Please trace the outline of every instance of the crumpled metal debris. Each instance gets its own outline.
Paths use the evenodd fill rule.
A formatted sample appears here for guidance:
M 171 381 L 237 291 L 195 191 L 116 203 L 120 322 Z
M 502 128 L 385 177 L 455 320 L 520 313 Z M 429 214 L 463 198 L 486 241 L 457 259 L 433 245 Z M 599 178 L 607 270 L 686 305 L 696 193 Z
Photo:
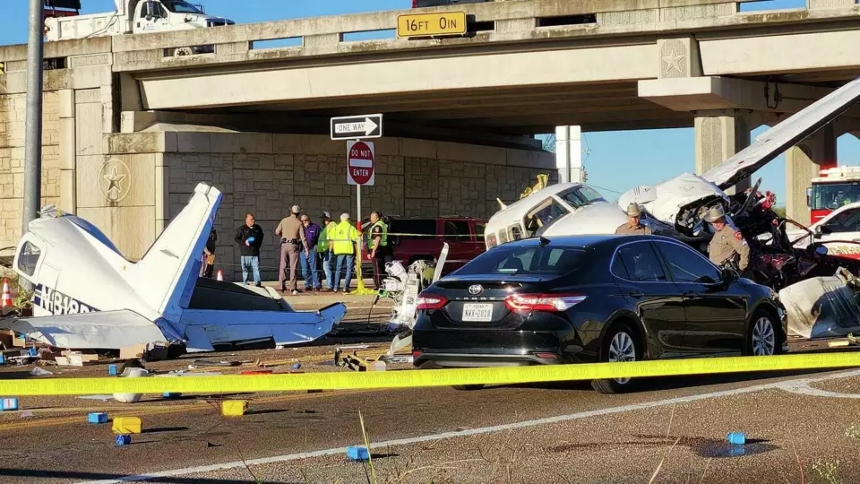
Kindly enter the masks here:
M 786 309 L 789 335 L 810 339 L 838 337 L 844 337 L 850 334 L 860 332 L 860 305 L 857 300 L 860 296 L 860 280 L 845 268 L 839 268 L 833 276 L 825 277 L 816 277 L 800 281 L 779 291 L 779 298 Z

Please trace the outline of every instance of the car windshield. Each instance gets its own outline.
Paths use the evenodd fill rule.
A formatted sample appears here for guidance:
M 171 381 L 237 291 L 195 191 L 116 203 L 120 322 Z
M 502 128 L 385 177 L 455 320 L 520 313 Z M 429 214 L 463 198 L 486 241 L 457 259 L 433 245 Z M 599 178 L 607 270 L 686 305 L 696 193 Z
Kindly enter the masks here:
M 525 246 L 511 247 L 499 246 L 480 255 L 456 271 L 457 275 L 500 274 L 529 275 L 560 275 L 569 273 L 581 265 L 585 258 L 585 251 L 577 248 L 540 246 Z
M 203 12 L 195 6 L 188 3 L 182 0 L 162 0 L 163 5 L 170 11 L 176 13 L 202 14 Z

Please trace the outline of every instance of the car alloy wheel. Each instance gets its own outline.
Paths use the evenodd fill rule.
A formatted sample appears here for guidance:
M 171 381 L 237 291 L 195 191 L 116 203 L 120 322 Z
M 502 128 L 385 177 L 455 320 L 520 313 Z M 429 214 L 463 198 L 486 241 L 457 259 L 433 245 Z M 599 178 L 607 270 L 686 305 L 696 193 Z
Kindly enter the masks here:
M 609 347 L 608 362 L 627 362 L 636 360 L 636 355 L 635 346 L 632 337 L 623 331 L 619 331 L 613 338 Z M 614 380 L 619 384 L 623 385 L 629 382 L 631 378 L 615 378 Z
M 769 356 L 775 353 L 776 342 L 775 332 L 769 317 L 763 316 L 755 321 L 752 337 L 752 348 L 754 356 Z

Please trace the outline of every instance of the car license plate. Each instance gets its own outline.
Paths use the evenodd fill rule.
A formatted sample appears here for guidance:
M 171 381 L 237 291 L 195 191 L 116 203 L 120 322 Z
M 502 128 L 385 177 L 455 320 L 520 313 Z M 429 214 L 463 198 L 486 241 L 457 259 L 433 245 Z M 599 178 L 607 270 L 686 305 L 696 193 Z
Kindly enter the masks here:
M 488 322 L 492 320 L 493 304 L 474 304 L 468 303 L 463 306 L 462 321 L 483 322 Z

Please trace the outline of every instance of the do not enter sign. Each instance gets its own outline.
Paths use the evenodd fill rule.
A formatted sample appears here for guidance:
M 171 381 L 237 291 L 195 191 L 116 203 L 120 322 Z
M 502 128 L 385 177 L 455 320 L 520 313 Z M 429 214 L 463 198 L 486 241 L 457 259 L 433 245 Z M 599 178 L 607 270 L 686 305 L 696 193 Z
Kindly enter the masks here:
M 349 141 L 347 144 L 348 157 L 347 155 L 347 181 L 349 185 L 372 186 L 375 180 L 375 160 L 374 145 L 372 142 L 358 141 Z

